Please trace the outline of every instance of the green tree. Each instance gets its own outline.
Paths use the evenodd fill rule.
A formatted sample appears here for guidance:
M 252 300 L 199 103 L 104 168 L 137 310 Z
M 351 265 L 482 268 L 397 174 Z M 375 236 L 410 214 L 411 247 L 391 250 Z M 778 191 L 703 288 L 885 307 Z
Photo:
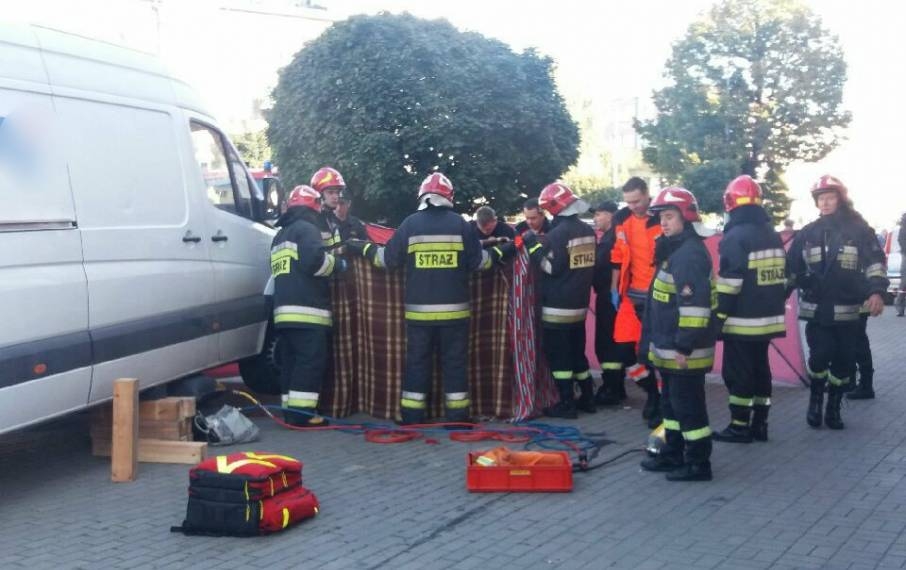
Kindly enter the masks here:
M 503 214 L 519 210 L 525 195 L 536 195 L 545 184 L 558 178 L 577 158 L 578 132 L 553 81 L 553 61 L 530 50 L 517 54 L 502 43 L 474 33 L 461 33 L 445 20 L 423 21 L 410 15 L 357 16 L 335 24 L 294 56 L 293 61 L 280 72 L 267 132 L 282 174 L 289 184 L 306 183 L 319 166 L 332 165 L 341 171 L 357 201 L 357 214 L 396 223 L 414 209 L 417 187 L 426 175 L 438 169 L 448 175 L 456 188 L 456 203 L 461 211 L 471 211 L 477 203 L 486 202 Z
M 271 149 L 268 143 L 265 129 L 260 131 L 246 132 L 234 135 L 230 137 L 240 154 L 242 160 L 254 167 L 261 167 L 264 161 L 271 159 Z
M 842 96 L 847 67 L 837 37 L 824 28 L 820 18 L 796 0 L 724 0 L 688 28 L 686 35 L 675 44 L 664 73 L 671 84 L 653 94 L 658 114 L 654 120 L 635 124 L 647 145 L 643 152 L 644 159 L 669 182 L 687 184 L 696 194 L 705 209 L 716 209 L 727 181 L 741 173 L 748 174 L 765 183 L 766 205 L 778 221 L 788 214 L 790 200 L 781 174 L 792 161 L 819 161 L 840 143 L 843 129 L 850 123 L 850 114 L 842 109 Z

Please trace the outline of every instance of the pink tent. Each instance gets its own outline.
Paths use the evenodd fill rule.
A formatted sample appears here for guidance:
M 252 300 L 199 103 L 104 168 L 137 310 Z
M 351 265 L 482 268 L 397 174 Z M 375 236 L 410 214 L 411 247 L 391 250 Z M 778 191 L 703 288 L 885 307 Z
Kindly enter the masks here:
M 797 384 L 806 377 L 806 371 L 803 348 L 803 341 L 800 331 L 799 323 L 796 316 L 798 311 L 796 296 L 792 295 L 788 301 L 786 307 L 786 316 L 787 336 L 783 338 L 773 339 L 769 353 L 772 374 L 775 382 L 787 384 Z M 592 291 L 589 315 L 586 321 L 586 354 L 593 369 L 601 368 L 594 353 L 594 334 L 595 324 L 594 319 L 595 295 Z M 719 234 L 706 239 L 705 243 L 711 255 L 714 266 L 715 274 L 718 268 L 718 244 L 722 235 Z M 717 347 L 714 370 L 714 374 L 720 374 L 722 361 L 722 342 L 718 342 Z M 784 240 L 788 247 L 790 240 Z

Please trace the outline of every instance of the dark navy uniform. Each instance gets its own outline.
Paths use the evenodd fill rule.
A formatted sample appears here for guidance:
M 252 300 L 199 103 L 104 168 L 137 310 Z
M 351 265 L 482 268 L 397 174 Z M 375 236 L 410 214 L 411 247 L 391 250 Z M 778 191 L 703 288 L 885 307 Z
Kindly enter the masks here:
M 806 339 L 809 346 L 808 370 L 811 381 L 811 398 L 807 420 L 814 428 L 821 424 L 821 407 L 824 389 L 828 385 L 827 425 L 836 429 L 844 427 L 838 415 L 840 399 L 855 371 L 855 353 L 860 324 L 860 312 L 864 302 L 873 294 L 884 294 L 889 284 L 886 274 L 886 257 L 869 225 L 855 212 L 841 204 L 840 210 L 831 215 L 824 216 L 806 226 L 796 235 L 787 257 L 790 283 L 800 291 L 799 318 L 806 321 Z
M 614 266 L 611 260 L 611 251 L 615 242 L 615 232 L 612 228 L 602 235 L 596 249 L 593 285 L 596 294 L 595 311 L 595 352 L 601 366 L 602 386 L 596 399 L 599 404 L 615 404 L 625 397 L 623 386 L 626 359 L 624 353 L 625 343 L 619 344 L 614 341 L 614 328 L 617 311 L 611 299 L 612 271 Z M 630 347 L 628 352 L 634 352 L 634 347 Z
M 401 412 L 403 423 L 422 423 L 425 418 L 427 395 L 430 385 L 434 348 L 439 348 L 445 395 L 446 416 L 448 421 L 463 421 L 468 419 L 470 402 L 466 370 L 470 309 L 469 273 L 490 268 L 492 263 L 489 253 L 483 252 L 476 233 L 464 219 L 448 207 L 429 206 L 406 218 L 385 246 L 365 245 L 363 253 L 377 267 L 405 267 L 405 313 L 407 336 L 406 364 L 401 399 Z
M 648 333 L 648 360 L 660 371 L 663 380 L 662 407 L 663 421 L 666 432 L 666 445 L 661 454 L 680 464 L 701 465 L 710 471 L 711 437 L 704 392 L 705 374 L 713 368 L 716 333 L 711 309 L 712 287 L 710 276 L 712 271 L 711 260 L 702 240 L 688 223 L 686 229 L 678 235 L 658 238 L 655 255 L 656 271 L 649 293 L 644 314 L 645 322 L 643 326 Z M 676 360 L 677 352 L 687 357 L 688 368 L 680 368 Z
M 307 414 L 288 414 L 286 418 L 303 423 L 315 412 L 326 373 L 332 317 L 330 307 L 330 292 L 328 279 L 343 263 L 327 251 L 324 235 L 331 236 L 321 215 L 307 207 L 295 207 L 288 210 L 276 223 L 280 228 L 273 241 L 271 252 L 271 263 L 274 280 L 274 323 L 284 342 L 282 382 L 287 408 L 301 410 Z
M 575 413 L 573 379 L 578 383 L 582 394 L 581 406 L 588 411 L 594 411 L 594 395 L 585 348 L 586 341 L 585 324 L 594 272 L 596 249 L 595 234 L 591 227 L 576 216 L 556 216 L 543 245 L 532 238 L 525 240 L 529 255 L 542 271 L 542 305 L 541 314 L 544 348 L 552 374 L 557 384 L 563 406 L 572 407 L 572 418 Z
M 730 395 L 731 431 L 739 434 L 742 439 L 751 440 L 751 433 L 766 437 L 766 424 L 770 403 L 772 383 L 768 352 L 771 339 L 785 336 L 785 310 L 786 290 L 785 253 L 780 236 L 773 228 L 766 212 L 760 205 L 743 205 L 732 210 L 719 245 L 720 267 L 717 281 L 718 303 L 717 316 L 721 319 L 724 344 L 722 372 Z

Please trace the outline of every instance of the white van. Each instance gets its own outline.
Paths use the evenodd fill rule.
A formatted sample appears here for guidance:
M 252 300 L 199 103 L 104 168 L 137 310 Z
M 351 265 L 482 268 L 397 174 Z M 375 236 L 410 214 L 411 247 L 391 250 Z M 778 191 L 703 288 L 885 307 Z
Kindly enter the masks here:
M 135 376 L 144 388 L 238 359 L 249 385 L 266 390 L 276 386 L 275 370 L 262 355 L 269 329 L 269 249 L 274 230 L 267 225 L 268 205 L 233 147 L 185 84 L 169 76 L 153 56 L 37 26 L 0 26 L 0 433 L 70 412 L 110 398 L 114 379 Z

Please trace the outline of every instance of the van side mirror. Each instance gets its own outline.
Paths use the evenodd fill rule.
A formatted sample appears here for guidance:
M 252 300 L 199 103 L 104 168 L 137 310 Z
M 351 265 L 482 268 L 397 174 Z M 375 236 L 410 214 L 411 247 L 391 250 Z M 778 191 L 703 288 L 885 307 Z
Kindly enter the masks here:
M 256 207 L 256 219 L 263 222 L 277 220 L 280 216 L 280 206 L 283 202 L 284 198 L 284 193 L 282 185 L 278 178 L 265 178 L 259 181 L 261 194 L 255 197 Z

